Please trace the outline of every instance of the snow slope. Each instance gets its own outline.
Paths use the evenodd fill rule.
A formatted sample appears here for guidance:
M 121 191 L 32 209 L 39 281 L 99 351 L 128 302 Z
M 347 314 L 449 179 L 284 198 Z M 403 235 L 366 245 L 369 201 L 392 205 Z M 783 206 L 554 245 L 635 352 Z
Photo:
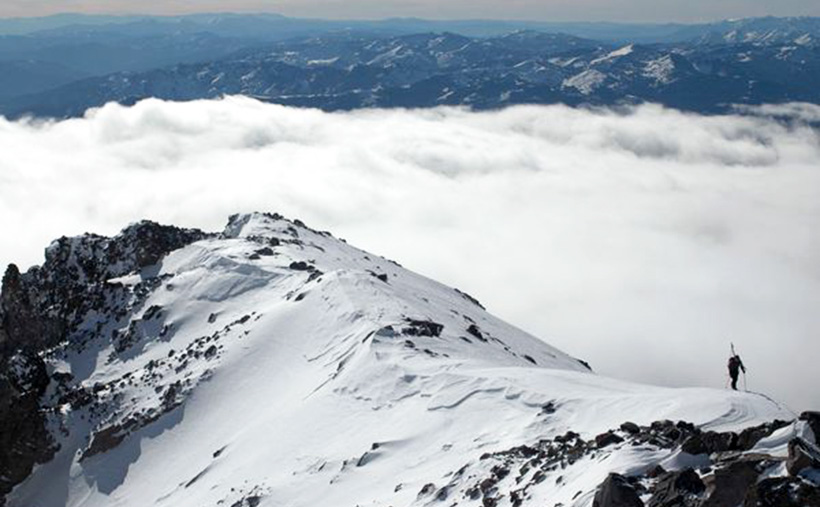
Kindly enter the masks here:
M 427 505 L 450 496 L 449 504 L 482 505 L 462 492 L 490 465 L 481 456 L 573 432 L 590 439 L 629 420 L 644 426 L 662 419 L 690 421 L 708 430 L 727 431 L 794 416 L 773 402 L 752 394 L 703 389 L 671 389 L 639 385 L 596 376 L 577 360 L 490 315 L 471 297 L 401 268 L 398 264 L 355 248 L 329 235 L 272 214 L 233 216 L 225 232 L 172 252 L 157 266 L 108 281 L 119 290 L 106 308 L 123 307 L 125 312 L 89 312 L 71 340 L 47 354 L 50 374 L 72 379 L 65 384 L 94 394 L 91 403 L 58 402 L 49 422 L 62 447 L 53 460 L 41 466 L 7 498 L 9 506 L 309 506 L 314 507 Z M 526 494 L 532 505 L 590 506 L 596 488 L 609 472 L 636 472 L 661 462 L 671 468 L 693 458 L 678 451 L 622 445 L 607 453 L 593 454 L 532 484 Z M 58 400 L 61 387 L 52 385 L 45 397 Z M 497 505 L 511 505 L 505 495 Z

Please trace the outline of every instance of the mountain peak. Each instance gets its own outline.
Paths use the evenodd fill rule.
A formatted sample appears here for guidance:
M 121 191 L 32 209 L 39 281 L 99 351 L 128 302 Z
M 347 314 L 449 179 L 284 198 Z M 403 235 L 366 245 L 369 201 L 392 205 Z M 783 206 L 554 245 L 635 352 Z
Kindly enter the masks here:
M 306 227 L 300 220 L 291 221 L 276 213 L 250 212 L 252 213 L 236 214 L 231 216 L 222 234 L 226 238 L 246 238 L 256 236 L 262 236 L 273 237 L 285 233 L 292 233 L 293 226 Z
M 489 314 L 474 298 L 278 214 L 254 213 L 232 216 L 221 235 L 139 221 L 111 239 L 91 234 L 52 243 L 45 265 L 21 275 L 11 268 L 0 299 L 0 331 L 12 345 L 0 357 L 0 406 L 16 407 L 0 413 L 0 428 L 16 442 L 0 449 L 0 491 L 11 507 L 34 505 L 109 505 L 242 506 L 426 505 L 444 500 L 463 505 L 590 504 L 611 471 L 641 477 L 658 464 L 677 473 L 690 464 L 722 470 L 741 461 L 712 462 L 704 453 L 731 451 L 756 455 L 754 478 L 767 470 L 761 453 L 781 458 L 792 435 L 801 436 L 811 464 L 811 429 L 775 402 L 752 394 L 702 389 L 669 389 L 632 384 L 592 374 L 587 365 Z M 623 488 L 626 480 L 613 479 L 599 491 Z M 651 485 L 667 476 L 640 479 Z

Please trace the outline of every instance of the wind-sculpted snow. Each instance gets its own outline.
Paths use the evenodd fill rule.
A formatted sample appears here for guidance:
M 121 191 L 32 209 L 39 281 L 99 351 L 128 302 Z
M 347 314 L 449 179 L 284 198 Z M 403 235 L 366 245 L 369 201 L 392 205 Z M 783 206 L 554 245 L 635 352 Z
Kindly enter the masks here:
M 815 359 L 820 353 L 814 330 L 820 328 L 820 254 L 816 232 L 820 226 L 820 147 L 817 130 L 803 122 L 818 117 L 815 107 L 804 104 L 763 107 L 746 116 L 700 116 L 649 106 L 620 111 L 523 106 L 482 114 L 447 107 L 420 111 L 384 110 L 332 114 L 265 104 L 234 96 L 223 100 L 177 103 L 149 100 L 128 108 L 109 105 L 80 119 L 54 123 L 0 122 L 0 173 L 0 263 L 35 264 L 52 238 L 90 231 L 114 235 L 123 224 L 144 218 L 215 230 L 236 210 L 274 209 L 332 231 L 370 250 L 381 252 L 424 274 L 466 290 L 500 316 L 591 362 L 598 371 L 633 380 L 670 385 L 725 386 L 729 343 L 733 340 L 749 368 L 747 388 L 781 399 L 798 410 L 819 405 Z
M 67 339 L 43 354 L 51 381 L 42 400 L 50 429 L 59 448 L 54 459 L 40 466 L 7 497 L 9 507 L 37 505 L 104 506 L 254 506 L 425 505 L 444 498 L 455 505 L 520 505 L 548 501 L 586 507 L 609 472 L 642 473 L 657 463 L 672 468 L 708 463 L 708 456 L 689 456 L 679 449 L 684 440 L 699 437 L 701 431 L 728 432 L 771 421 L 794 419 L 794 414 L 762 396 L 718 390 L 650 387 L 596 376 L 582 362 L 491 316 L 468 295 L 403 269 L 399 265 L 275 214 L 234 216 L 223 235 L 209 235 L 160 257 L 159 262 L 95 284 L 105 297 L 71 326 Z M 522 484 L 505 479 L 520 456 L 542 456 L 520 472 Z M 628 420 L 643 427 L 630 436 L 617 428 Z M 749 446 L 789 423 L 764 428 Z M 745 450 L 735 435 L 725 449 Z M 813 439 L 803 423 L 789 426 Z M 695 425 L 654 422 L 688 420 Z M 775 439 L 768 446 L 785 453 Z

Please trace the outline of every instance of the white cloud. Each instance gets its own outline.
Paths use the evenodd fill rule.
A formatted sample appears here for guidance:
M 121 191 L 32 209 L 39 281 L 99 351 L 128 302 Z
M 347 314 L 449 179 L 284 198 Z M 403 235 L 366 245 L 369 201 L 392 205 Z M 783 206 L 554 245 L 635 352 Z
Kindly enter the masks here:
M 109 105 L 80 119 L 51 123 L 0 122 L 0 171 L 1 263 L 38 264 L 42 250 L 54 237 L 91 231 L 113 235 L 126 223 L 143 218 L 219 231 L 230 213 L 255 210 L 278 211 L 345 238 L 358 246 L 395 259 L 408 267 L 475 294 L 497 315 L 588 361 L 601 373 L 663 384 L 724 386 L 728 342 L 734 340 L 749 367 L 749 388 L 779 397 L 798 409 L 820 406 L 816 361 L 820 354 L 820 148 L 819 132 L 796 123 L 783 124 L 762 116 L 696 116 L 647 105 L 625 112 L 532 106 L 478 114 L 458 109 L 367 111 L 334 114 L 266 105 L 244 98 L 174 104 L 150 99 L 130 108 Z M 792 105 L 790 117 L 813 117 L 813 109 Z
M 784 104 L 768 104 L 751 106 L 747 105 L 739 105 L 735 106 L 738 111 L 743 113 L 756 115 L 764 117 L 772 117 L 812 123 L 820 123 L 820 105 L 805 103 L 786 103 Z

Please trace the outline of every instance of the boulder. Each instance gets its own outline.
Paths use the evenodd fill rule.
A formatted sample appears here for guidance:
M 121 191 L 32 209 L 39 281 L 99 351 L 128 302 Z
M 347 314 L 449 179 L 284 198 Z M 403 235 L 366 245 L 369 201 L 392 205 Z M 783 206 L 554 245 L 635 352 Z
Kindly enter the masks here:
M 613 444 L 621 443 L 624 439 L 618 435 L 611 431 L 605 433 L 597 435 L 595 439 L 598 448 L 603 448 Z
M 406 319 L 407 325 L 402 334 L 412 336 L 439 337 L 444 328 L 444 325 L 431 321 L 412 319 Z
M 820 452 L 810 443 L 800 438 L 794 438 L 789 442 L 788 449 L 788 457 L 786 463 L 786 467 L 790 475 L 795 476 L 799 475 L 802 471 L 808 468 L 816 468 L 820 469 Z
M 706 488 L 703 482 L 697 473 L 693 469 L 689 468 L 684 470 L 675 472 L 669 472 L 661 475 L 657 483 L 654 488 L 652 496 L 648 503 L 648 507 L 694 507 L 700 503 L 699 495 L 704 492 Z
M 719 433 L 710 431 L 690 436 L 683 444 L 681 448 L 684 452 L 694 455 L 703 454 L 710 454 L 718 452 L 725 452 L 736 448 L 737 435 L 731 432 L 725 433 Z
M 669 446 L 674 444 L 685 437 L 690 433 L 684 431 L 678 424 L 676 424 L 669 420 L 654 421 L 649 428 L 652 439 L 662 445 Z
M 798 478 L 790 477 L 777 477 L 762 480 L 753 488 L 749 492 L 742 507 L 820 507 L 820 490 L 804 481 Z
M 759 461 L 736 461 L 728 466 L 715 471 L 712 476 L 705 478 L 706 488 L 706 499 L 700 507 L 732 507 L 740 505 L 746 497 L 748 492 L 756 483 L 760 473 L 758 467 Z
M 611 473 L 599 487 L 593 501 L 593 507 L 643 507 L 644 505 L 633 485 L 624 477 L 618 474 Z
M 467 332 L 476 338 L 484 342 L 488 341 L 484 336 L 482 332 L 476 324 L 472 324 L 467 328 Z
M 625 432 L 633 435 L 640 433 L 641 429 L 638 425 L 632 422 L 625 422 L 620 425 L 620 429 Z
M 315 269 L 313 266 L 303 261 L 293 261 L 289 266 L 290 270 L 303 271 L 309 271 Z
M 657 464 L 646 473 L 646 477 L 653 479 L 657 479 L 668 473 L 662 465 Z
M 696 433 L 700 433 L 699 429 L 692 423 L 684 421 L 678 421 L 675 426 L 683 432 L 692 434 Z
M 736 445 L 738 450 L 751 450 L 760 440 L 769 436 L 777 430 L 789 425 L 789 422 L 778 420 L 757 426 L 745 429 L 738 435 Z
M 812 431 L 814 439 L 814 443 L 820 445 L 820 412 L 814 411 L 806 411 L 801 414 L 799 418 L 801 421 L 805 421 Z

